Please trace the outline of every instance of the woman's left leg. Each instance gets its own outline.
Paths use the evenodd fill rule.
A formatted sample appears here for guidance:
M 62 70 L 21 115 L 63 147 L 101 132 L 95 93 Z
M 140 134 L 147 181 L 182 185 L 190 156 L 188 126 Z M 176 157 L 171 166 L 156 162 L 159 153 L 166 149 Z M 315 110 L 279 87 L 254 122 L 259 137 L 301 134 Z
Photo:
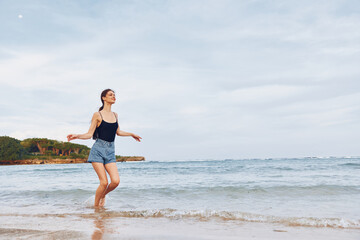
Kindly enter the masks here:
M 104 193 L 102 197 L 104 198 L 106 194 L 110 192 L 116 188 L 119 184 L 120 183 L 120 179 L 116 163 L 114 162 L 106 164 L 105 163 L 105 168 L 109 175 L 111 180 L 111 182 L 107 187 L 107 188 Z

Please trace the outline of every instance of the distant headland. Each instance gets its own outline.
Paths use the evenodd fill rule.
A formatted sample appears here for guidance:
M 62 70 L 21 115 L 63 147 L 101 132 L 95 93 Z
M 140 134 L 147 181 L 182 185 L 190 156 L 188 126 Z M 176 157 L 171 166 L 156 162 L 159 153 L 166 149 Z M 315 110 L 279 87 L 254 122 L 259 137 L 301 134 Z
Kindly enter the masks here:
M 10 165 L 33 164 L 57 164 L 80 163 L 87 163 L 87 159 L 90 151 L 90 148 L 84 145 L 60 141 L 44 138 L 28 138 L 21 141 L 17 139 L 7 136 L 0 136 L 0 165 Z M 117 162 L 136 161 L 145 161 L 145 158 L 141 156 L 122 156 L 116 155 Z

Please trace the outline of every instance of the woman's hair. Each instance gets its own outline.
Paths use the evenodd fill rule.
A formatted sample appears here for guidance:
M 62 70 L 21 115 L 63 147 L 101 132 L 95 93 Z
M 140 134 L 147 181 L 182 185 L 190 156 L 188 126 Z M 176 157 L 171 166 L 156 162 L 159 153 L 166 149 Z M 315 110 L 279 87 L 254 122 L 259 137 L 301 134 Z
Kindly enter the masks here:
M 102 105 L 99 109 L 100 112 L 102 110 L 104 106 L 104 102 L 102 98 L 102 97 L 106 97 L 106 96 L 109 91 L 115 92 L 114 93 L 116 92 L 111 89 L 107 89 L 103 90 L 101 94 L 100 99 L 102 103 Z
M 103 90 L 101 94 L 100 99 L 102 103 L 102 105 L 99 109 L 100 112 L 103 109 L 104 105 L 104 100 L 101 98 L 106 97 L 107 93 L 110 91 L 114 92 L 114 93 L 116 92 L 111 89 L 106 89 L 104 90 Z M 96 128 L 93 135 L 93 139 L 96 140 L 98 137 L 98 129 Z

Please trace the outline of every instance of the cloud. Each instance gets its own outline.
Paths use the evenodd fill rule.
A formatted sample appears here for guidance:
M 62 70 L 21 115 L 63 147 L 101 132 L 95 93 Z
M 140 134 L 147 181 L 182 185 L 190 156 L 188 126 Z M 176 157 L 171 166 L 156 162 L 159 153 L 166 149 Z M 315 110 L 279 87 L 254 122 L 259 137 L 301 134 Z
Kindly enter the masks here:
M 144 137 L 140 145 L 128 138 L 117 138 L 117 151 L 130 155 L 143 154 L 149 159 L 166 160 L 171 155 L 173 159 L 259 157 L 359 154 L 354 143 L 360 139 L 351 132 L 359 126 L 359 77 L 360 19 L 358 2 L 328 1 L 313 2 L 279 1 L 195 1 L 129 2 L 67 2 L 62 4 L 40 1 L 30 2 L 2 3 L 0 18 L 4 23 L 0 28 L 4 34 L 0 41 L 0 110 L 7 113 L 0 117 L 1 132 L 21 139 L 28 137 L 46 137 L 61 140 L 70 132 L 87 132 L 92 114 L 100 107 L 100 92 L 106 88 L 115 89 L 118 101 L 112 109 L 119 114 L 120 127 Z M 17 17 L 20 13 L 25 17 L 20 22 Z M 91 145 L 91 140 L 84 142 Z
M 304 93 L 307 89 L 307 87 L 301 86 L 295 86 L 273 85 L 265 85 L 261 86 L 252 87 L 236 89 L 231 91 L 221 92 L 218 96 L 220 101 L 226 101 L 231 104 L 242 104 L 246 105 L 259 104 L 269 103 L 270 104 L 274 102 L 288 101 L 290 97 L 291 98 L 298 96 Z

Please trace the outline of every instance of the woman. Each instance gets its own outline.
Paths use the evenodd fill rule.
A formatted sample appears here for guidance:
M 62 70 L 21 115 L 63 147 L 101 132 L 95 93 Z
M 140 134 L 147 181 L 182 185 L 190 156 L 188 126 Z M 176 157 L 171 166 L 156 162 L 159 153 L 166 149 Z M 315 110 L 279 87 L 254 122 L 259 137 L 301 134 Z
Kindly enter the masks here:
M 118 116 L 115 112 L 111 112 L 111 107 L 115 102 L 115 92 L 110 89 L 106 89 L 101 94 L 102 105 L 99 109 L 99 111 L 94 113 L 92 118 L 90 127 L 88 132 L 84 134 L 69 134 L 67 137 L 69 141 L 76 139 L 90 139 L 92 136 L 96 141 L 92 147 L 87 161 L 91 163 L 99 178 L 100 184 L 96 191 L 94 207 L 105 206 L 105 196 L 119 185 L 120 181 L 119 174 L 117 169 L 114 145 L 115 134 L 119 136 L 132 136 L 136 141 L 140 142 L 141 137 L 135 134 L 120 130 L 118 123 Z M 107 171 L 110 177 L 111 181 L 109 185 L 105 170 Z

